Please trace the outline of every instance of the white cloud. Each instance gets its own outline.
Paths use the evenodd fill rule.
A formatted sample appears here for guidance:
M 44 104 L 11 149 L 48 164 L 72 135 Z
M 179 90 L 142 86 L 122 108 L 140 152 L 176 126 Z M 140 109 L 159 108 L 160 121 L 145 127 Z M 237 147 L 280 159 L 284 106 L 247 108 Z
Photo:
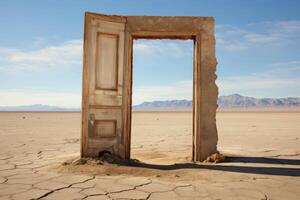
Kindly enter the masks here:
M 56 70 L 60 68 L 74 67 L 82 64 L 82 40 L 71 40 L 58 45 L 51 45 L 41 48 L 34 50 L 28 50 L 18 49 L 12 48 L 0 47 L 0 72 L 5 73 L 18 73 L 35 72 L 43 70 Z M 192 45 L 192 41 L 186 42 L 188 41 L 160 40 L 136 40 L 134 43 L 134 54 L 140 56 L 158 55 L 160 54 L 178 56 L 184 56 L 191 53 Z M 40 43 L 44 43 L 43 39 L 39 38 L 36 40 L 38 44 L 34 42 L 33 46 L 40 46 Z
M 286 67 L 289 71 L 294 69 L 295 70 L 299 69 L 300 67 L 300 61 L 289 61 L 287 62 L 283 62 L 271 63 L 270 66 L 275 67 L 276 67 L 275 69 L 287 70 L 286 69 Z
M 217 45 L 221 48 L 227 50 L 241 50 L 246 49 L 254 45 L 286 44 L 288 42 L 295 41 L 295 39 L 300 40 L 300 21 L 277 21 L 275 22 L 265 22 L 249 24 L 245 25 L 246 26 L 239 27 L 228 25 L 217 25 L 216 28 Z
M 145 101 L 167 100 L 182 99 L 192 99 L 192 90 L 193 86 L 191 80 L 184 80 L 186 81 L 181 81 L 166 85 L 160 85 L 138 86 L 134 88 L 133 95 L 133 105 L 136 105 L 141 103 Z
M 245 34 L 244 37 L 245 40 L 250 43 L 268 43 L 273 42 L 279 39 L 278 36 L 274 35 L 269 35 L 254 33 L 248 32 L 250 33 Z
M 300 21 L 293 20 L 295 21 L 280 21 L 274 24 L 270 22 L 266 22 L 266 24 L 270 24 L 274 26 L 273 32 L 277 32 L 281 34 L 286 33 L 290 33 L 299 32 L 300 30 Z
M 300 61 L 289 61 L 287 62 L 273 63 L 269 65 L 271 69 L 258 73 L 254 73 L 246 75 L 241 75 L 225 77 L 219 77 L 217 80 L 220 95 L 225 95 L 237 93 L 245 95 L 260 97 L 272 97 L 295 96 L 300 96 Z M 192 80 L 185 80 L 166 85 L 159 85 L 137 86 L 133 92 L 133 106 L 146 101 L 181 99 L 192 99 Z
M 0 93 L 1 98 L 0 99 L 0 105 L 3 106 L 9 106 L 26 105 L 41 104 L 57 106 L 71 108 L 79 108 L 81 105 L 81 94 L 80 92 L 76 93 L 68 92 L 45 91 L 32 90 L 1 90 Z
M 64 88 L 73 88 L 76 86 L 70 86 L 69 82 L 59 88 L 54 83 L 50 90 L 42 90 L 44 86 L 47 88 L 51 87 L 51 83 L 40 82 L 40 76 L 44 76 L 49 80 L 48 73 L 53 72 L 57 74 L 68 71 L 69 72 L 77 72 L 79 66 L 81 69 L 82 57 L 82 40 L 71 40 L 58 45 L 50 45 L 43 47 L 36 48 L 44 43 L 43 39 L 37 39 L 38 42 L 34 44 L 36 50 L 27 50 L 21 49 L 0 47 L 0 78 L 6 80 L 1 84 L 1 88 L 6 88 L 0 90 L 0 105 L 6 106 L 13 105 L 43 104 L 67 107 L 80 107 L 81 97 L 80 93 L 64 92 Z M 66 76 L 68 80 L 73 80 L 77 78 L 71 74 L 64 74 L 61 76 Z M 51 82 L 55 83 L 59 78 L 57 79 L 53 76 L 51 76 Z M 23 86 L 32 89 L 17 89 L 19 88 L 23 88 Z M 26 74 L 30 74 L 29 78 Z
M 299 87 L 300 85 L 300 78 L 287 78 L 283 79 L 279 77 L 267 76 L 265 75 L 253 74 L 251 75 L 239 76 L 235 76 L 222 79 L 218 82 L 219 89 L 224 93 L 237 93 L 239 89 L 240 90 L 259 90 L 278 89 L 283 89 L 287 87 L 295 86 Z
M 221 95 L 225 95 L 229 94 L 238 93 L 249 95 L 251 96 L 255 95 L 267 97 L 275 96 L 273 97 L 286 96 L 300 96 L 300 80 L 299 74 L 300 74 L 300 61 L 293 61 L 291 62 L 275 63 L 270 66 L 276 66 L 276 68 L 258 73 L 254 73 L 247 75 L 234 76 L 222 78 L 217 80 L 217 84 Z M 298 63 L 299 65 L 294 65 Z
M 29 72 L 42 70 L 63 68 L 81 64 L 82 56 L 82 40 L 72 40 L 64 43 L 60 45 L 53 45 L 42 48 L 35 50 L 26 50 L 6 48 L 0 47 L 0 72 L 18 73 L 21 72 Z
M 184 56 L 188 54 L 191 54 L 193 43 L 192 41 L 172 40 L 152 40 L 140 39 L 134 41 L 133 50 L 134 54 L 140 56 L 147 56 L 156 54 L 157 55 L 163 54 L 166 55 L 180 56 Z

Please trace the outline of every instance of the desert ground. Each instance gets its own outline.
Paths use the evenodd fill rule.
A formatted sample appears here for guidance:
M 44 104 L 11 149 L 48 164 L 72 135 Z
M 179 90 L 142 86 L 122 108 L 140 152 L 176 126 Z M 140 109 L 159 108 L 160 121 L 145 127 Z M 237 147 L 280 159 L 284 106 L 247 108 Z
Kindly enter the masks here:
M 140 164 L 136 166 L 97 163 L 81 164 L 70 164 L 70 160 L 75 160 L 79 157 L 80 145 L 80 113 L 22 113 L 4 112 L 0 113 L 0 199 L 123 199 L 200 199 L 211 200 L 222 199 L 293 200 L 300 199 L 300 112 L 283 111 L 245 112 L 217 112 L 217 124 L 219 139 L 218 150 L 227 157 L 224 163 L 191 163 L 192 125 L 192 117 L 191 112 L 134 112 L 132 128 L 132 158 L 139 160 Z

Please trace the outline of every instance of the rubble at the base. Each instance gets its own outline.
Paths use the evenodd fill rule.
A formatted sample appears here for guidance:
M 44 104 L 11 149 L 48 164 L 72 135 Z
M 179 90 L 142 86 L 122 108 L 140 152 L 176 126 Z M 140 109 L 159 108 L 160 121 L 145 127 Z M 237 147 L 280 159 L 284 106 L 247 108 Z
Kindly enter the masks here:
M 133 162 L 137 162 L 136 160 L 132 160 L 128 161 L 123 159 L 116 155 L 114 155 L 108 152 L 103 152 L 99 154 L 99 157 L 95 158 L 85 158 L 87 157 L 79 158 L 63 162 L 62 165 L 86 165 L 84 164 L 91 165 L 95 165 L 112 164 L 116 164 L 125 165 L 129 164 Z
M 219 152 L 218 152 L 216 153 L 215 153 L 211 155 L 208 157 L 207 158 L 207 159 L 202 162 L 206 163 L 217 163 L 224 162 L 225 158 L 226 157 Z

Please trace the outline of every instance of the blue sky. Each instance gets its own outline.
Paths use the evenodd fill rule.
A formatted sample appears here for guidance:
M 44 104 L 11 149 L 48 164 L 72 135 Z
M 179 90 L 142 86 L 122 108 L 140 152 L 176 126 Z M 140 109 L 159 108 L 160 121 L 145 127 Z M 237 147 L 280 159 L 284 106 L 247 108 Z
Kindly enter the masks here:
M 238 93 L 245 95 L 259 97 L 273 97 L 300 96 L 300 1 L 294 0 L 285 1 L 265 0 L 238 1 L 234 0 L 197 1 L 135 0 L 130 1 L 120 0 L 97 0 L 93 1 L 85 0 L 80 1 L 62 0 L 25 1 L 3 0 L 0 5 L 0 105 L 46 104 L 70 107 L 79 107 L 81 94 L 82 45 L 83 29 L 83 16 L 85 11 L 89 11 L 107 14 L 134 15 L 167 15 L 190 16 L 214 16 L 216 22 L 217 54 L 218 64 L 217 69 L 219 91 L 220 95 Z M 192 45 L 191 41 L 164 41 L 140 40 L 135 42 L 134 57 L 134 102 L 139 103 L 146 100 L 153 100 L 173 98 L 182 99 L 189 99 L 191 95 L 192 61 L 191 62 Z

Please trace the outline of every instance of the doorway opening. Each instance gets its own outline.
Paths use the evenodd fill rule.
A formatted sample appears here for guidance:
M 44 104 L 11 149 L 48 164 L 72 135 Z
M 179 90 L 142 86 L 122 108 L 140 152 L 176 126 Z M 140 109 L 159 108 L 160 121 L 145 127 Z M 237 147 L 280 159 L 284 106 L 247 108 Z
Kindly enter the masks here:
M 182 162 L 189 162 L 193 160 L 193 67 L 194 41 L 190 39 L 184 40 L 172 39 L 133 39 L 132 90 L 131 137 L 131 145 L 130 152 L 131 158 L 139 160 L 143 162 L 161 164 L 172 164 Z
M 218 140 L 215 120 L 216 114 L 218 89 L 215 83 L 216 77 L 215 37 L 214 30 L 214 17 L 148 16 L 125 16 L 105 15 L 87 12 L 85 15 L 84 30 L 84 51 L 82 89 L 82 100 L 81 157 L 97 157 L 100 152 L 106 150 L 116 155 L 125 160 L 131 159 L 131 121 L 132 93 L 133 39 L 170 39 L 193 40 L 193 109 L 192 113 L 193 135 L 193 142 L 192 155 L 193 161 L 203 161 L 209 156 L 217 152 L 217 142 Z M 171 75 L 167 74 L 163 80 Z M 160 47 L 153 50 L 158 51 Z

